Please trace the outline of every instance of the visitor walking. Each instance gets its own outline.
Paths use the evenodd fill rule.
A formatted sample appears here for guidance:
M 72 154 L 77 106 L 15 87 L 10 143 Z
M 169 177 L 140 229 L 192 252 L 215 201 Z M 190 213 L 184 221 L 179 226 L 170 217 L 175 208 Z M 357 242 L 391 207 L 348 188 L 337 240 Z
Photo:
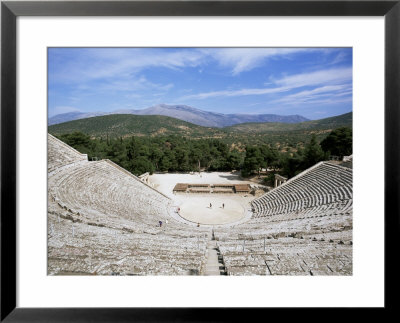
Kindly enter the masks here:
M 160 219 L 159 224 L 160 228 L 162 225 L 162 221 Z
M 210 208 L 212 208 L 212 204 L 210 202 Z
M 224 204 L 223 202 L 222 207 L 224 210 Z

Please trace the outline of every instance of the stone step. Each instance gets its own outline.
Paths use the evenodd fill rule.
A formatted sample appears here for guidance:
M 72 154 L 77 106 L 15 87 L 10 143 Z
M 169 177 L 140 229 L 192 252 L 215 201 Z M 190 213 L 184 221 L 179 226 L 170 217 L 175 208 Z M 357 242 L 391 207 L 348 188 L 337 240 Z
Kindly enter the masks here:
M 222 258 L 219 253 L 217 247 L 216 241 L 214 240 L 210 240 L 207 244 L 207 258 L 205 270 L 204 275 L 208 276 L 217 275 L 217 276 L 222 275 L 226 275 L 224 265 L 222 261 Z

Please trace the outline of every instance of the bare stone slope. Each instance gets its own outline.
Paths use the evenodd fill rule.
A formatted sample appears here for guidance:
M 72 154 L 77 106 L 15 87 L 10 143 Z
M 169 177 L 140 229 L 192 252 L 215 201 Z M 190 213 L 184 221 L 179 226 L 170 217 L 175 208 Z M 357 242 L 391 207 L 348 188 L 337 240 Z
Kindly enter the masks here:
M 94 162 L 82 161 L 79 155 L 70 159 L 71 151 L 49 135 L 49 164 L 48 193 L 49 197 L 48 216 L 48 274 L 146 275 L 176 275 L 199 274 L 203 270 L 209 230 L 200 228 L 195 230 L 175 220 L 169 215 L 170 199 L 126 172 L 108 160 Z M 159 221 L 164 222 L 160 228 Z
M 86 157 L 49 134 L 48 139 L 48 275 L 193 275 L 210 274 L 206 267 L 211 260 L 207 245 L 211 238 L 215 240 L 215 252 L 218 256 L 218 262 L 214 261 L 211 265 L 224 267 L 224 273 L 230 275 L 352 275 L 352 169 L 323 162 L 314 166 L 252 202 L 253 214 L 249 221 L 228 227 L 199 227 L 181 222 L 172 209 L 173 202 L 170 197 L 161 193 L 110 161 L 106 160 L 89 162 Z M 159 221 L 164 222 L 160 228 Z
M 352 169 L 325 162 L 321 162 L 298 175 L 284 184 L 256 199 L 252 202 L 253 216 L 249 222 L 227 229 L 220 229 L 215 232 L 228 274 L 235 275 L 249 275 L 253 274 L 280 275 L 352 275 Z

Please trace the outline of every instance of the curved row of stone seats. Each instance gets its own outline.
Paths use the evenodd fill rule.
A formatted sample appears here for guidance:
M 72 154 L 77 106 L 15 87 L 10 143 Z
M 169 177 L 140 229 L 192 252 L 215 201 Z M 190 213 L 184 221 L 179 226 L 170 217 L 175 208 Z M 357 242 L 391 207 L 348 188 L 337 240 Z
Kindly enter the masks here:
M 48 237 L 48 274 L 66 275 L 73 274 L 100 275 L 191 275 L 201 273 L 205 266 L 206 239 L 200 239 L 200 236 L 181 236 L 177 237 L 169 232 L 168 226 L 154 234 L 139 234 L 102 226 L 90 226 L 85 223 L 74 223 L 63 218 L 59 219 L 53 214 L 49 214 Z
M 88 160 L 87 155 L 81 153 L 76 150 L 55 137 L 49 134 L 48 135 L 48 174 L 59 168 L 66 165 L 77 163 Z
M 129 231 L 143 232 L 143 230 L 152 231 L 161 219 L 164 223 L 168 219 L 170 228 L 177 226 L 177 230 L 190 234 L 194 229 L 173 219 L 168 213 L 170 199 L 150 186 L 142 182 L 130 173 L 123 172 L 111 162 L 104 160 L 96 162 L 91 162 L 62 170 L 49 178 L 49 203 L 49 211 L 57 211 L 61 210 L 65 213 L 75 222 L 84 222 L 118 228 L 125 228 Z
M 123 169 L 109 161 L 94 162 L 78 162 L 62 165 L 51 172 L 49 177 L 48 274 L 146 275 L 182 275 L 203 273 L 205 265 L 205 259 L 209 229 L 192 227 L 179 222 L 169 215 L 170 200 Z M 349 275 L 352 271 L 352 197 L 351 172 L 336 172 L 328 165 L 328 169 L 318 168 L 325 163 L 320 163 L 292 179 L 280 187 L 281 193 L 277 195 L 278 188 L 270 192 L 272 197 L 265 198 L 269 193 L 256 200 L 253 206 L 261 214 L 267 204 L 274 216 L 258 216 L 245 223 L 228 228 L 215 229 L 214 234 L 229 275 L 278 274 L 302 275 L 331 274 Z M 330 172 L 331 181 L 318 184 L 314 177 L 321 179 Z M 158 226 L 158 220 L 169 221 L 168 225 Z
M 177 221 L 169 215 L 170 199 L 125 170 L 108 160 L 91 162 L 87 161 L 67 163 L 62 162 L 52 163 L 53 167 L 49 169 L 48 188 L 48 274 L 140 275 L 184 275 L 201 273 L 205 266 L 206 243 L 210 234 L 209 229 L 192 227 Z M 54 156 L 58 154 L 50 150 L 58 149 L 61 156 L 67 155 L 64 145 L 49 145 L 49 156 Z M 163 221 L 162 227 L 159 226 L 159 221 Z
M 287 220 L 309 218 L 325 217 L 334 214 L 352 214 L 353 199 L 349 199 L 347 200 L 342 200 L 337 202 L 333 202 L 325 204 L 317 204 L 313 203 L 306 206 L 299 203 L 293 203 L 292 205 L 286 206 L 285 205 L 273 209 L 274 213 L 271 213 L 275 216 L 267 217 L 256 217 L 251 219 L 250 222 L 261 222 L 265 223 L 272 222 L 277 222 Z
M 259 240 L 247 241 L 245 245 L 245 252 L 243 252 L 243 245 L 234 245 L 234 241 L 229 245 L 221 245 L 220 249 L 228 275 L 352 275 L 352 250 L 349 245 L 332 243 L 328 241 L 303 240 L 294 238 L 281 238 L 279 239 L 269 240 L 264 250 L 264 240 Z
M 228 275 L 352 275 L 352 230 L 353 226 L 352 213 L 353 206 L 352 191 L 352 170 L 347 168 L 323 162 L 314 166 L 252 202 L 254 213 L 250 221 L 228 228 L 219 228 L 214 231 L 214 236 L 217 241 L 225 266 Z
M 229 228 L 219 228 L 214 230 L 214 237 L 222 244 L 231 240 L 250 240 L 267 238 L 267 240 L 290 236 L 301 238 L 313 237 L 319 235 L 323 235 L 327 237 L 333 234 L 337 235 L 341 232 L 347 232 L 342 238 L 346 237 L 346 241 L 351 241 L 352 223 L 352 214 L 335 214 L 325 217 L 295 219 L 279 221 L 263 222 L 259 218 L 259 221 L 252 221 Z M 337 238 L 335 237 L 329 239 L 337 240 Z
M 254 217 L 274 216 L 316 207 L 335 203 L 340 210 L 340 205 L 347 206 L 347 201 L 352 200 L 352 170 L 348 168 L 324 162 L 321 162 L 312 167 L 271 191 L 256 199 L 251 203 L 254 210 Z
M 142 182 L 125 174 L 108 162 L 104 161 L 90 162 L 74 167 L 58 173 L 54 176 L 49 178 L 49 187 L 53 198 L 61 204 L 60 206 L 66 206 L 70 209 L 80 213 L 106 214 L 110 217 L 120 217 L 131 218 L 156 221 L 163 220 L 167 215 L 168 205 L 170 200 Z
M 49 274 L 76 274 L 83 273 L 87 274 L 108 275 L 117 273 L 123 275 L 135 274 L 140 275 L 158 274 L 167 275 L 175 275 L 200 274 L 204 268 L 205 262 L 206 243 L 209 235 L 209 230 L 205 228 L 195 228 L 183 225 L 172 220 L 160 227 L 156 223 L 148 224 L 142 223 L 136 219 L 127 219 L 115 217 L 111 219 L 106 215 L 102 216 L 98 214 L 94 217 L 89 212 L 78 215 L 59 207 L 55 202 L 51 202 L 49 210 L 48 247 L 49 256 L 48 267 Z M 89 260 L 93 263 L 91 267 L 87 266 Z M 70 265 L 73 259 L 73 266 Z
M 347 186 L 351 186 L 351 177 L 345 177 L 343 181 L 338 182 L 332 167 L 338 168 L 337 166 L 326 163 L 320 163 L 292 179 L 270 192 L 268 196 L 273 197 L 279 197 L 289 202 L 297 200 L 315 194 L 322 195 L 335 193 L 336 187 Z M 268 200 L 264 201 L 260 197 L 257 201 L 263 202 L 262 204 L 268 203 Z M 275 203 L 280 204 L 280 201 L 275 201 Z

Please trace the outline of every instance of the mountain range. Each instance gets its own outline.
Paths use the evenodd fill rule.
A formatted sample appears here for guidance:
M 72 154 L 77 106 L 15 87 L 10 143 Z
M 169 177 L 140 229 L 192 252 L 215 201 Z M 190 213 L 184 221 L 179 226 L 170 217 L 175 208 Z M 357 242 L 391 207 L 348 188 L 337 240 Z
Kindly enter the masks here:
M 246 123 L 238 124 L 224 128 L 225 131 L 238 133 L 255 134 L 278 132 L 302 131 L 317 130 L 329 130 L 344 126 L 348 127 L 352 127 L 352 112 L 327 118 L 296 123 L 290 123 L 292 124 L 284 123 L 267 122 L 265 123 Z
M 312 134 L 316 134 L 319 139 L 323 139 L 331 130 L 344 126 L 352 128 L 352 113 L 350 113 L 328 118 L 292 124 L 286 123 L 245 123 L 222 128 L 210 127 L 205 127 L 197 125 L 171 117 L 156 115 L 145 115 L 117 114 L 87 118 L 71 121 L 49 126 L 47 131 L 54 135 L 60 135 L 76 132 L 82 132 L 91 136 L 91 137 L 104 138 L 108 137 L 113 138 L 119 137 L 142 136 L 151 137 L 172 135 L 194 139 L 207 138 L 217 138 L 228 144 L 237 143 L 247 143 L 251 144 L 266 143 L 290 142 L 293 144 L 300 142 L 307 142 Z
M 285 116 L 273 114 L 225 114 L 206 111 L 184 105 L 172 105 L 160 104 L 144 109 L 138 110 L 132 109 L 118 110 L 111 112 L 95 112 L 87 113 L 78 111 L 61 114 L 56 115 L 48 119 L 49 126 L 75 120 L 107 115 L 120 114 L 145 115 L 157 115 L 166 116 L 189 122 L 193 124 L 205 127 L 215 127 L 220 128 L 243 123 L 264 122 L 275 122 L 292 124 L 310 120 L 300 115 L 291 115 Z

